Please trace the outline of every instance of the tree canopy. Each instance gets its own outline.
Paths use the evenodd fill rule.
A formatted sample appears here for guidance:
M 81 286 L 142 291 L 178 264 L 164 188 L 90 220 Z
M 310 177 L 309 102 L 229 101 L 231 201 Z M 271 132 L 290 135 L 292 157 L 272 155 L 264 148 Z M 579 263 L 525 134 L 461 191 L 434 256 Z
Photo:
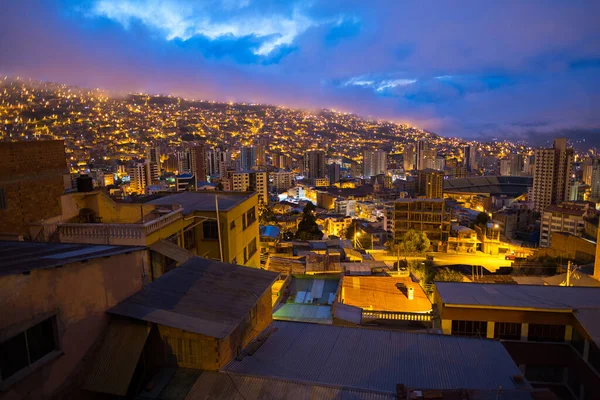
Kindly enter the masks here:
M 269 204 L 261 203 L 259 206 L 258 210 L 259 214 L 259 224 L 262 225 L 275 225 L 277 224 L 277 220 L 272 208 Z
M 418 232 L 414 230 L 408 230 L 403 236 L 399 245 L 399 249 L 402 253 L 409 254 L 415 254 L 422 253 L 429 249 L 430 245 L 430 242 L 425 232 Z
M 303 210 L 302 218 L 298 226 L 298 229 L 296 235 L 296 239 L 303 240 L 320 240 L 323 236 L 323 232 L 320 231 L 316 222 L 316 219 L 313 213 L 315 206 L 309 201 Z
M 475 221 L 475 225 L 477 225 L 483 227 L 489 222 L 490 218 L 488 214 L 484 212 L 480 212 L 476 217 Z

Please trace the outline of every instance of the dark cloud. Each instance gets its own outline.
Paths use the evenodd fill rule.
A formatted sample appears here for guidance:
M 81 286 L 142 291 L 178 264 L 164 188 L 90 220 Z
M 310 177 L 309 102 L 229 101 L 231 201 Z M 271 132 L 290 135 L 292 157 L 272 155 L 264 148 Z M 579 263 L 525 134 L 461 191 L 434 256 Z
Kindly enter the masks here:
M 448 136 L 538 138 L 561 133 L 590 132 L 590 141 L 600 126 L 600 115 L 596 112 L 600 99 L 600 27 L 595 18 L 600 14 L 600 2 L 547 0 L 488 2 L 468 0 L 459 3 L 428 0 L 416 2 L 334 0 L 313 2 L 253 0 L 204 1 L 178 0 L 161 2 L 140 0 L 24 0 L 5 2 L 0 18 L 0 73 L 124 91 L 146 91 L 179 94 L 189 97 L 231 101 L 249 101 L 311 108 L 328 107 L 408 123 Z

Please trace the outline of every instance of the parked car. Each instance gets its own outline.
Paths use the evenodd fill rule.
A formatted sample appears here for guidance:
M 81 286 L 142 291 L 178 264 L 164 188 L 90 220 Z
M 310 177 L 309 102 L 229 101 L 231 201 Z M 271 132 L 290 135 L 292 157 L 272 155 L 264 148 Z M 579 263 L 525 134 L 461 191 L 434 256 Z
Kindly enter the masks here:
M 508 254 L 505 256 L 505 260 L 516 260 L 516 256 L 513 254 Z

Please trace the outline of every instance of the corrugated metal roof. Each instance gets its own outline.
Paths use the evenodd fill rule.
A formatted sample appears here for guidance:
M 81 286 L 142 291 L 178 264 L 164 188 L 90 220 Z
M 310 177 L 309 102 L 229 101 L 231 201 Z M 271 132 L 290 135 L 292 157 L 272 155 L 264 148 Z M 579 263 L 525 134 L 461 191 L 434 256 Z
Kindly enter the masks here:
M 143 247 L 65 243 L 26 242 L 22 241 L 0 241 L 0 276 L 24 273 L 34 270 L 51 268 L 61 266 L 66 264 L 137 251 L 145 249 Z
M 353 306 L 368 310 L 404 312 L 431 312 L 432 306 L 427 296 L 419 284 L 413 281 L 408 277 L 376 276 L 344 276 L 343 283 L 342 298 L 344 303 Z M 412 288 L 414 295 L 413 301 L 408 299 L 408 288 Z M 400 284 L 404 287 L 401 291 L 399 287 Z
M 531 285 L 496 285 L 472 283 L 444 282 L 434 282 L 443 302 L 446 305 L 469 305 L 499 307 L 530 308 L 568 310 L 584 307 L 600 307 L 600 288 L 586 287 L 543 286 Z
M 223 338 L 229 335 L 247 315 L 263 294 L 268 291 L 273 283 L 278 277 L 278 273 L 230 264 L 198 257 L 195 257 L 147 285 L 140 291 L 126 299 L 108 311 L 110 313 L 131 317 L 217 338 Z
M 187 261 L 195 255 L 192 252 L 181 247 L 169 241 L 162 239 L 160 240 L 151 245 L 150 244 L 150 249 L 155 251 L 169 258 L 178 262 L 183 263 Z
M 274 378 L 255 377 L 223 372 L 204 372 L 196 382 L 185 400 L 212 399 L 216 400 L 223 399 L 240 400 L 263 399 L 295 400 L 308 399 L 373 400 L 392 400 L 397 397 L 392 394 L 373 391 L 296 382 Z
M 438 389 L 470 388 L 475 389 L 496 389 L 501 386 L 505 389 L 516 388 L 511 377 L 522 374 L 499 341 L 440 335 L 419 334 L 406 332 L 276 321 L 271 325 L 276 329 L 253 355 L 244 358 L 240 361 L 234 360 L 225 367 L 226 371 L 245 374 L 294 380 L 396 393 L 396 384 L 404 384 L 410 387 Z
M 219 211 L 227 211 L 247 200 L 257 194 L 242 192 L 238 193 L 194 192 L 183 192 L 175 194 L 169 195 L 149 201 L 148 204 L 167 205 L 171 205 L 176 204 L 182 206 L 184 215 L 187 215 L 196 211 L 216 211 L 215 202 L 215 196 L 218 196 Z
M 105 338 L 97 354 L 93 368 L 83 385 L 83 389 L 91 391 L 122 396 L 126 394 L 132 377 L 150 330 L 149 326 L 145 323 L 123 320 L 112 320 L 109 324 Z
M 600 309 L 583 308 L 577 310 L 574 314 L 577 320 L 583 327 L 588 334 L 592 339 L 596 345 L 600 345 Z

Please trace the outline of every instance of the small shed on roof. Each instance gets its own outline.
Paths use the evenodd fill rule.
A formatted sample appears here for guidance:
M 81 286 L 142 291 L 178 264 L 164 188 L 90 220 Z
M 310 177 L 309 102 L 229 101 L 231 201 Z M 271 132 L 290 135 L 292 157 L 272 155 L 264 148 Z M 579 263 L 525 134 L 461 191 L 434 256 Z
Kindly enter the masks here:
M 271 285 L 278 277 L 279 273 L 230 264 L 198 257 L 194 257 L 185 263 L 147 285 L 140 291 L 108 310 L 109 313 L 160 324 L 194 333 L 221 339 L 227 337 L 246 317 L 264 294 L 268 292 L 269 298 Z

